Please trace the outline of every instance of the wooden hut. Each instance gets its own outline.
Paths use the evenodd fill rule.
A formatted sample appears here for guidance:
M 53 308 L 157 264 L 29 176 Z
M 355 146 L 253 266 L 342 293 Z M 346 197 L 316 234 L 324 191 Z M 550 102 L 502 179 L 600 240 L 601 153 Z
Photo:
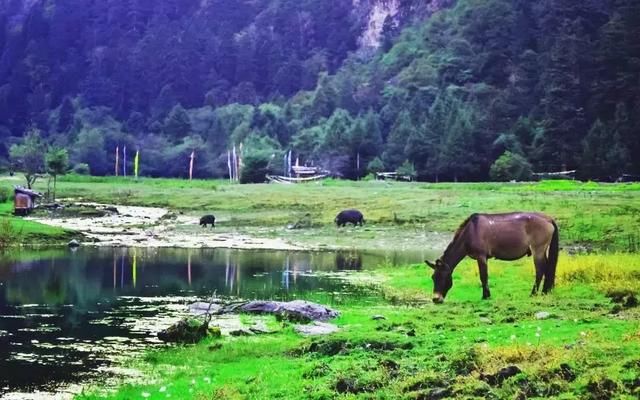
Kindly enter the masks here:
M 36 205 L 37 199 L 42 197 L 42 194 L 35 191 L 18 186 L 14 187 L 14 215 L 27 215 L 33 210 Z

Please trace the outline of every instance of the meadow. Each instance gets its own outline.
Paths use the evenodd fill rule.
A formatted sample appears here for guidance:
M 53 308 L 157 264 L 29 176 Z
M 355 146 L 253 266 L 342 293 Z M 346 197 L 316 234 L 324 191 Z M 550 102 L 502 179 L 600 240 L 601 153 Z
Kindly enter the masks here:
M 533 275 L 530 260 L 491 263 L 492 300 L 482 301 L 475 264 L 467 260 L 459 266 L 454 277 L 454 286 L 444 305 L 435 305 L 429 301 L 430 280 L 423 265 L 392 268 L 383 265 L 369 272 L 382 281 L 374 286 L 377 295 L 363 299 L 336 300 L 332 305 L 343 313 L 337 321 L 341 332 L 322 338 L 300 338 L 287 323 L 271 322 L 279 331 L 271 335 L 206 340 L 200 344 L 150 352 L 129 366 L 144 372 L 145 379 L 123 384 L 115 392 L 92 388 L 79 395 L 80 399 L 110 398 L 115 399 L 151 398 L 242 399 L 372 399 L 435 399 L 448 398 L 493 399 L 555 398 L 570 399 L 634 399 L 640 395 L 640 309 L 636 307 L 640 278 L 640 257 L 636 254 L 574 255 L 561 254 L 558 287 L 551 296 L 528 297 Z M 515 371 L 512 375 L 503 373 L 508 367 Z M 380 320 L 371 319 L 375 315 L 385 316 Z
M 558 268 L 557 289 L 549 296 L 529 297 L 534 274 L 531 258 L 512 262 L 490 261 L 489 272 L 493 298 L 482 302 L 477 268 L 471 260 L 465 260 L 454 272 L 454 286 L 443 306 L 430 302 L 431 275 L 424 265 L 378 266 L 365 270 L 368 297 L 331 297 L 329 305 L 342 312 L 336 322 L 341 332 L 322 338 L 301 338 L 287 322 L 270 321 L 277 333 L 249 337 L 209 339 L 199 344 L 151 351 L 126 365 L 142 372 L 144 378 L 120 382 L 116 388 L 89 387 L 76 397 L 83 399 L 108 398 L 285 399 L 430 399 L 453 398 L 502 399 L 548 398 L 579 399 L 639 398 L 640 392 L 640 310 L 637 298 L 640 291 L 640 263 L 638 227 L 640 222 L 640 184 L 605 184 L 571 181 L 546 181 L 535 183 L 447 183 L 349 182 L 333 180 L 307 185 L 233 185 L 223 181 L 197 181 L 66 176 L 59 181 L 58 194 L 60 198 L 108 203 L 166 207 L 176 213 L 197 216 L 212 212 L 220 222 L 215 230 L 281 237 L 302 243 L 355 248 L 443 248 L 461 221 L 472 212 L 539 211 L 555 217 L 559 224 L 562 250 Z M 352 206 L 363 211 L 367 220 L 365 227 L 336 230 L 332 220 L 339 210 Z M 287 225 L 306 218 L 309 224 L 302 229 L 286 229 Z M 320 293 L 308 295 L 308 300 L 327 303 L 328 297 Z M 10 182 L 0 178 L 0 186 Z
M 139 179 L 69 175 L 58 179 L 58 198 L 117 204 L 164 207 L 196 217 L 212 212 L 216 217 L 219 232 L 237 232 L 260 236 L 276 236 L 309 244 L 344 247 L 371 248 L 390 246 L 405 248 L 425 246 L 425 241 L 436 240 L 439 247 L 468 215 L 475 212 L 538 211 L 554 217 L 560 226 L 562 244 L 585 250 L 622 251 L 636 252 L 640 246 L 640 236 L 637 228 L 640 222 L 640 184 L 606 184 L 572 181 L 545 181 L 533 183 L 410 183 L 375 181 L 358 182 L 334 180 L 302 185 L 255 184 L 249 185 L 231 184 L 223 180 Z M 367 222 L 365 229 L 352 230 L 347 237 L 338 233 L 333 223 L 335 215 L 344 208 L 357 208 L 363 211 Z M 296 230 L 286 229 L 287 225 L 301 220 L 309 221 L 307 229 Z M 20 181 L 0 177 L 0 186 L 8 186 Z M 44 192 L 46 188 L 44 181 L 39 181 L 35 188 Z M 434 232 L 447 234 L 443 238 L 433 237 Z

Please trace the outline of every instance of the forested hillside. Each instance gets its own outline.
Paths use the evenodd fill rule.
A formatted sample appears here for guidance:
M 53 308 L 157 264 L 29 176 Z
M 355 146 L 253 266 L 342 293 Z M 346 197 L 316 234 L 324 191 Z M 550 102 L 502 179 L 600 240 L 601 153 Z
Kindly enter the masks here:
M 67 148 L 72 165 L 87 163 L 92 174 L 112 174 L 117 145 L 141 153 L 141 174 L 153 176 L 185 176 L 190 153 L 196 151 L 195 176 L 224 177 L 227 173 L 227 150 L 242 143 L 245 181 L 262 180 L 265 171 L 282 172 L 282 154 L 290 149 L 301 162 L 314 163 L 346 178 L 356 178 L 378 170 L 401 170 L 427 180 L 465 180 L 527 178 L 532 170 L 576 169 L 583 178 L 606 178 L 640 171 L 640 95 L 640 0 L 430 0 L 161 0 L 153 2 L 138 0 L 66 0 L 1 0 L 0 9 L 0 164 L 21 168 L 23 150 L 15 147 L 26 134 L 41 147 Z

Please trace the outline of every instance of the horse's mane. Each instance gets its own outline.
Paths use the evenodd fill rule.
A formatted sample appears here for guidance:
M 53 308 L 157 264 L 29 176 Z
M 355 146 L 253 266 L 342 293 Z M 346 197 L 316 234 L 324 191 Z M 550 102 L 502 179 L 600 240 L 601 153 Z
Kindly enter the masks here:
M 472 214 L 463 221 L 457 229 L 452 240 L 447 247 L 444 252 L 443 255 L 448 253 L 453 245 L 455 244 L 461 235 L 464 231 L 469 222 L 476 218 L 479 215 L 475 213 L 473 214 Z

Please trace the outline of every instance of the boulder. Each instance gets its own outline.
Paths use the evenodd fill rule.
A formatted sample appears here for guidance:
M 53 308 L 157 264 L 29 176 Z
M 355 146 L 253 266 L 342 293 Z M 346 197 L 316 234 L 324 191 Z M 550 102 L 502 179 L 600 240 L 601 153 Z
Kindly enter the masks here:
M 539 320 L 542 320 L 547 319 L 551 317 L 551 312 L 541 311 L 536 313 L 535 314 L 535 318 Z
M 75 239 L 72 239 L 72 240 L 68 242 L 68 247 L 72 248 L 76 248 L 80 246 L 80 242 Z
M 223 306 L 219 304 L 215 303 L 200 302 L 196 302 L 189 305 L 189 311 L 191 314 L 198 315 L 212 314 L 213 315 L 221 314 L 223 310 Z
M 338 331 L 339 329 L 336 325 L 328 323 L 315 321 L 314 323 L 303 325 L 296 325 L 294 328 L 296 332 L 305 336 L 310 336 L 325 335 L 333 333 Z
M 267 301 L 251 301 L 237 307 L 238 311 L 250 313 L 263 313 L 274 314 L 284 320 L 299 322 L 320 321 L 325 321 L 340 316 L 338 312 L 322 305 L 300 300 L 287 302 Z
M 166 342 L 192 344 L 198 342 L 209 335 L 220 337 L 220 330 L 209 329 L 208 324 L 194 319 L 183 319 L 164 330 L 160 331 L 157 335 L 159 339 Z

